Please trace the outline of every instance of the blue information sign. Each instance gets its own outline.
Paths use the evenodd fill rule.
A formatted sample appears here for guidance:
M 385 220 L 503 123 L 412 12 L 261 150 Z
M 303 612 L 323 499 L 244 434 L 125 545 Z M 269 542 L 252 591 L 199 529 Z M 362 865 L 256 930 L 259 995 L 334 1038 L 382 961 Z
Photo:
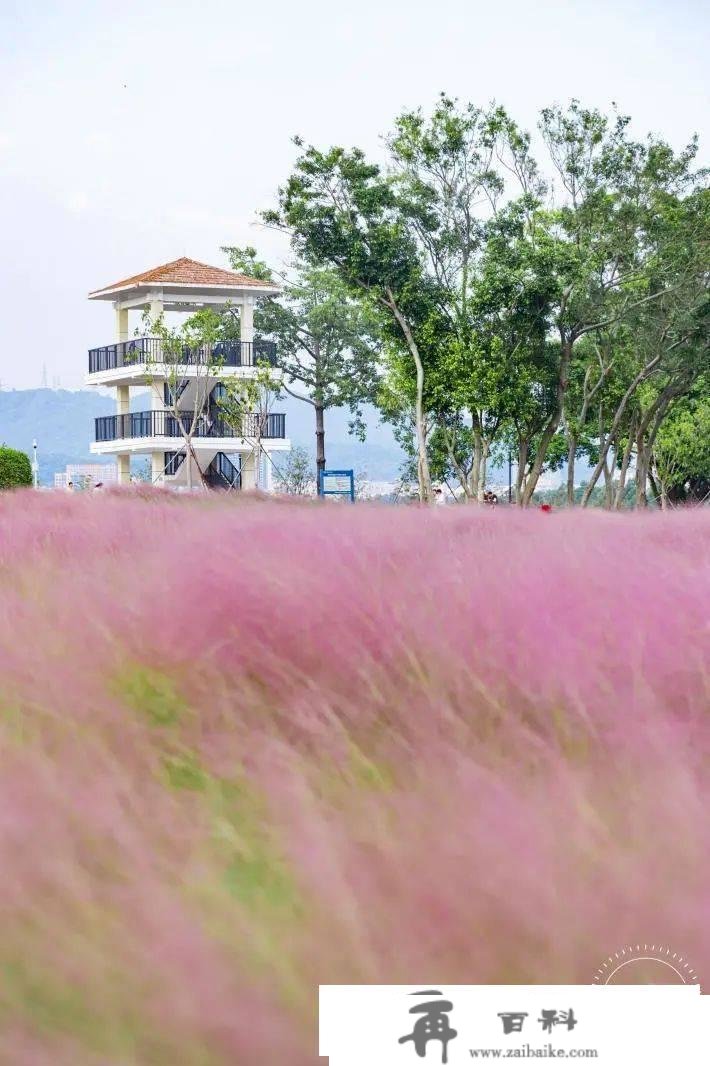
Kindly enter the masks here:
M 321 471 L 319 488 L 321 496 L 334 496 L 349 497 L 353 503 L 355 498 L 354 483 L 354 473 L 352 469 L 350 470 L 327 470 Z

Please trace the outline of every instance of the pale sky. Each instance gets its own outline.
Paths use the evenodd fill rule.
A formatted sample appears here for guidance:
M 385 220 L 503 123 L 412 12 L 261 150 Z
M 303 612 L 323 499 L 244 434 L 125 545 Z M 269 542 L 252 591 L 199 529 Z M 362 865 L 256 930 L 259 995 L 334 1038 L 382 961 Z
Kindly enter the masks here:
M 431 106 L 440 90 L 482 106 L 495 99 L 531 128 L 541 107 L 576 96 L 586 104 L 607 108 L 612 100 L 633 117 L 637 136 L 654 129 L 678 148 L 697 130 L 708 161 L 708 7 L 699 0 L 557 0 L 553 2 L 454 0 L 362 0 L 346 3 L 298 0 L 246 4 L 240 0 L 141 0 L 68 0 L 58 3 L 0 0 L 0 379 L 3 388 L 39 387 L 43 367 L 66 388 L 82 387 L 87 349 L 114 340 L 111 304 L 89 304 L 86 292 L 183 255 L 224 266 L 219 245 L 252 243 L 271 256 L 283 254 L 277 237 L 258 228 L 256 211 L 270 205 L 295 156 L 289 139 L 297 133 L 320 146 L 336 143 L 379 151 L 379 139 L 402 108 Z

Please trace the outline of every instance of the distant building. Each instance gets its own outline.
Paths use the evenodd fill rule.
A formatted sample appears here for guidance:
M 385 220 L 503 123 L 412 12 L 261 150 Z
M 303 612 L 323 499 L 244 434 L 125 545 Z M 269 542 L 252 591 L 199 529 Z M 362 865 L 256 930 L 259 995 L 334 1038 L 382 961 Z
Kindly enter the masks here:
M 118 467 L 114 464 L 68 464 L 63 472 L 57 472 L 54 476 L 54 489 L 66 489 L 70 481 L 76 489 L 90 488 L 99 483 L 106 485 L 118 483 Z
M 92 292 L 88 298 L 113 303 L 117 331 L 114 343 L 90 350 L 86 384 L 115 388 L 116 414 L 97 418 L 92 454 L 117 456 L 119 484 L 129 483 L 131 455 L 149 458 L 151 483 L 179 488 L 204 483 L 216 488 L 271 488 L 272 462 L 258 463 L 276 452 L 290 450 L 283 413 L 247 412 L 238 428 L 226 422 L 219 406 L 226 378 L 254 378 L 263 359 L 275 365 L 275 344 L 254 338 L 254 308 L 258 297 L 278 294 L 279 286 L 244 275 L 182 258 Z M 163 361 L 160 338 L 132 335 L 128 314 L 148 312 L 152 321 L 168 311 L 191 315 L 204 306 L 220 311 L 230 306 L 239 312 L 240 339 L 219 342 L 212 350 L 183 348 L 185 362 L 179 365 L 179 380 L 175 383 L 175 367 Z M 130 388 L 149 389 L 151 410 L 131 411 Z M 186 457 L 182 425 L 190 423 L 196 406 L 200 412 L 192 442 L 194 457 Z M 206 387 L 210 399 L 204 407 L 199 397 Z M 205 380 L 204 365 L 210 365 L 209 380 Z M 219 376 L 211 368 L 219 362 Z

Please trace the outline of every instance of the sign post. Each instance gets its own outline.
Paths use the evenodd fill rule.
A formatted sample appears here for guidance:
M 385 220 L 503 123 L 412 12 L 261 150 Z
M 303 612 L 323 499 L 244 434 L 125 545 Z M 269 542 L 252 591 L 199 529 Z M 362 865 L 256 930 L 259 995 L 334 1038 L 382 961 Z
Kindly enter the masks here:
M 348 497 L 352 503 L 355 499 L 354 478 L 354 470 L 322 470 L 320 474 L 319 495 L 324 496 Z

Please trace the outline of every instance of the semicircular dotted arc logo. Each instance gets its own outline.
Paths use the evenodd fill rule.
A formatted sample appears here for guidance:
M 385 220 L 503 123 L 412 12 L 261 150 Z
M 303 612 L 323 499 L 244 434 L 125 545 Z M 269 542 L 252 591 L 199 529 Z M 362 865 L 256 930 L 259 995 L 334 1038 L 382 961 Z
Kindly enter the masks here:
M 601 965 L 594 976 L 593 982 L 600 985 L 619 984 L 688 984 L 699 985 L 699 976 L 690 963 L 681 955 L 665 945 L 641 943 L 634 945 L 628 945 L 608 957 Z

